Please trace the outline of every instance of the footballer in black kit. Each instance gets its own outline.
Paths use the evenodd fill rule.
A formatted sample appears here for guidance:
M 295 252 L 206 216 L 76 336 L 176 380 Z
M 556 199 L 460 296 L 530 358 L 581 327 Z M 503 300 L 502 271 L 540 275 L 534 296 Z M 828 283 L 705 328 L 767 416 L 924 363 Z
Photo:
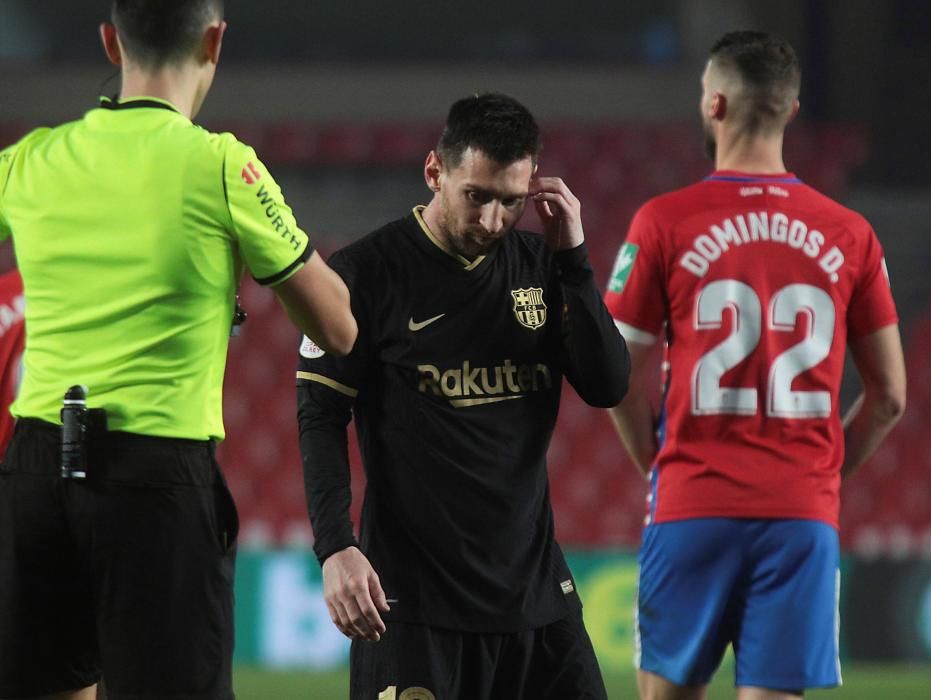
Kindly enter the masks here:
M 576 586 L 555 538 L 545 458 L 557 416 L 563 376 L 593 406 L 612 406 L 626 391 L 629 366 L 626 347 L 601 299 L 583 243 L 554 251 L 542 235 L 512 229 L 527 198 L 556 186 L 532 185 L 530 158 L 489 157 L 482 142 L 468 144 L 461 162 L 441 163 L 442 141 L 433 164 L 464 176 L 440 181 L 433 191 L 450 195 L 435 224 L 429 224 L 430 207 L 420 207 L 334 254 L 329 262 L 349 286 L 360 338 L 347 358 L 332 357 L 304 339 L 298 371 L 298 410 L 307 495 L 331 616 L 342 631 L 352 638 L 352 698 L 602 698 L 605 690 L 582 618 Z M 367 480 L 358 544 L 349 517 L 350 489 L 345 430 L 354 414 Z M 484 119 L 491 108 L 475 100 L 511 100 L 500 95 L 466 98 Z M 521 160 L 511 179 L 484 178 Z M 459 226 L 456 215 L 464 212 L 482 224 Z M 566 194 L 543 211 L 555 219 Z

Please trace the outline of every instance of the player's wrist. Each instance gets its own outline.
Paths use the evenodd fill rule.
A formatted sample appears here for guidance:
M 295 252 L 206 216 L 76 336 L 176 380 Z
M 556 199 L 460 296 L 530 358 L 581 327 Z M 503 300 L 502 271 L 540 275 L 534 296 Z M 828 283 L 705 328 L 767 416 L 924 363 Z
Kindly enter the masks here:
M 553 252 L 553 258 L 555 265 L 560 277 L 574 277 L 580 274 L 588 274 L 592 271 L 586 246 L 584 241 L 572 248 Z
M 314 550 L 319 564 L 322 568 L 327 559 L 335 554 L 339 553 L 353 547 L 358 548 L 358 542 L 354 537 L 349 540 L 344 540 L 319 546 L 319 541 L 315 543 Z

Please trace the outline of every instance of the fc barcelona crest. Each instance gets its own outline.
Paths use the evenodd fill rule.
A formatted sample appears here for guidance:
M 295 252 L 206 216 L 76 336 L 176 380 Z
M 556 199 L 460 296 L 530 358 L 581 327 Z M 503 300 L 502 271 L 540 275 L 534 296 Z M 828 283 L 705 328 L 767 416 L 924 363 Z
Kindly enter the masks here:
M 545 324 L 547 316 L 547 307 L 543 300 L 543 290 L 539 288 L 524 288 L 511 291 L 514 302 L 514 312 L 517 319 L 523 326 L 534 330 L 541 327 Z

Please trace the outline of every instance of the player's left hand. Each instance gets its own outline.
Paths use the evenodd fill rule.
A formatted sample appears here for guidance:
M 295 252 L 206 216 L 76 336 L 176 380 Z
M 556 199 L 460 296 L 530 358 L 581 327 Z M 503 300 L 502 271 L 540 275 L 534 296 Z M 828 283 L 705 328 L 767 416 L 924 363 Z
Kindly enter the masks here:
M 379 578 L 368 560 L 357 547 L 352 546 L 328 556 L 322 567 L 325 600 L 333 622 L 342 633 L 351 639 L 378 641 L 387 629 L 380 615 L 390 610 Z
M 531 180 L 529 192 L 543 225 L 543 233 L 547 246 L 553 251 L 569 250 L 578 246 L 583 242 L 584 236 L 581 219 L 581 204 L 579 200 L 559 177 L 539 177 Z

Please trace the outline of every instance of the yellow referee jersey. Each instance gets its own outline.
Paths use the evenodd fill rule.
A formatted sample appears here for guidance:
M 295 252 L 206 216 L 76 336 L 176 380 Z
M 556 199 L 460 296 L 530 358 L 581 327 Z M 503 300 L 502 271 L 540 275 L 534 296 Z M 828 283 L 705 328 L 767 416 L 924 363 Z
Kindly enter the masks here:
M 25 375 L 12 413 L 58 423 L 63 393 L 72 384 L 88 385 L 88 406 L 106 408 L 110 429 L 150 435 L 198 439 L 223 438 L 222 383 L 236 290 L 244 265 L 261 284 L 272 285 L 290 277 L 313 252 L 306 234 L 299 228 L 278 187 L 253 150 L 229 134 L 213 134 L 197 126 L 167 102 L 152 98 L 134 98 L 118 102 L 105 100 L 81 119 L 52 129 L 37 129 L 0 154 L 0 240 L 12 234 L 26 295 Z

